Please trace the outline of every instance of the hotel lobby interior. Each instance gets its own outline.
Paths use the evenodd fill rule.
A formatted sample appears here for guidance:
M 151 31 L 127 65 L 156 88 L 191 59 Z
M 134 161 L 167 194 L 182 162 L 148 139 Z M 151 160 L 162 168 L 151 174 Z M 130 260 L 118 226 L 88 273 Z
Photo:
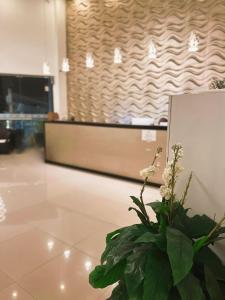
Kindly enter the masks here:
M 0 300 L 225 300 L 225 159 L 225 40 L 225 0 L 0 0 L 0 276 Z

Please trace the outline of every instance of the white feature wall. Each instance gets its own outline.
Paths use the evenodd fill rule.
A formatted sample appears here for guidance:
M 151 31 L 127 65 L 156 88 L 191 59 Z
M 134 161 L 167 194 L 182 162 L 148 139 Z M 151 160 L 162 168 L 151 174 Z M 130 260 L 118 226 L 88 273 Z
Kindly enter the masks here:
M 51 69 L 51 75 L 55 77 L 54 94 L 54 106 L 56 111 L 63 115 L 67 114 L 66 99 L 66 75 L 60 72 L 61 61 L 66 54 L 66 41 L 65 18 L 65 0 L 0 0 L 0 39 L 1 43 L 0 50 L 0 73 L 12 74 L 43 75 L 42 70 L 43 61 L 47 61 L 50 65 Z
M 188 176 L 191 171 L 193 172 L 193 178 L 186 206 L 191 207 L 193 213 L 206 214 L 212 218 L 216 215 L 216 219 L 220 220 L 225 212 L 225 91 L 215 91 L 201 94 L 176 96 L 172 97 L 170 108 L 169 148 L 169 152 L 172 145 L 178 142 L 182 143 L 185 153 L 183 161 L 183 165 L 185 169 L 183 176 L 179 182 L 178 193 L 182 192 Z M 221 254 L 225 262 L 225 243 L 217 243 L 217 249 Z

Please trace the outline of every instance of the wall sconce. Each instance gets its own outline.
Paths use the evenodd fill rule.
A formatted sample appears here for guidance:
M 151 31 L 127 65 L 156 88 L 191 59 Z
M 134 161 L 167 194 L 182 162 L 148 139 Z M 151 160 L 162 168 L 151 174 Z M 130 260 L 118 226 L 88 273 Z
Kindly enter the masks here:
M 94 58 L 92 52 L 88 52 L 86 56 L 86 67 L 89 68 L 93 68 L 94 66 Z
M 62 72 L 66 72 L 65 73 L 70 71 L 69 59 L 68 58 L 64 58 L 62 64 Z
M 115 48 L 114 51 L 114 64 L 121 64 L 122 62 L 122 58 L 121 49 L 119 48 Z
M 157 55 L 157 51 L 156 46 L 153 40 L 151 40 L 149 44 L 148 55 L 149 58 L 152 59 L 156 59 Z
M 199 49 L 199 39 L 197 35 L 194 31 L 192 31 L 189 39 L 189 44 L 188 44 L 189 46 L 188 51 L 191 52 L 197 52 Z

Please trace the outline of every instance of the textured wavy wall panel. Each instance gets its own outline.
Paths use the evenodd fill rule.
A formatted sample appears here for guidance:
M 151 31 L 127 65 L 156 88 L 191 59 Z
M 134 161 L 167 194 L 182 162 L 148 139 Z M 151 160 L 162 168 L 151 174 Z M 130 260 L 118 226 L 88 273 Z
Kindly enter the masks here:
M 186 92 L 207 85 L 213 77 L 225 77 L 225 0 L 110 0 L 67 0 L 67 34 L 68 54 L 71 64 L 71 71 L 68 75 L 69 110 L 77 120 L 107 122 L 124 122 L 128 117 L 149 116 L 158 119 L 163 116 L 167 116 L 168 104 L 168 95 Z M 188 40 L 192 30 L 195 30 L 200 38 L 200 50 L 196 53 L 188 53 Z M 156 43 L 158 52 L 157 58 L 153 60 L 148 58 L 148 46 L 151 39 Z M 123 58 L 123 63 L 119 65 L 113 64 L 114 47 L 121 47 Z M 95 67 L 88 70 L 85 65 L 85 59 L 88 50 L 94 53 Z

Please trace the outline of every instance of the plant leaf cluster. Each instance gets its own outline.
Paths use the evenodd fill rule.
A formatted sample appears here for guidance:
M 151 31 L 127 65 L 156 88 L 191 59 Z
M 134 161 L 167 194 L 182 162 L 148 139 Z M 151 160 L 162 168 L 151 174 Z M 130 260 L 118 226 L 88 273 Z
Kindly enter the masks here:
M 106 240 L 106 247 L 101 258 L 101 264 L 92 271 L 89 277 L 90 284 L 95 288 L 105 288 L 111 285 L 116 284 L 111 296 L 108 300 L 225 300 L 225 267 L 218 256 L 213 252 L 213 244 L 224 237 L 225 229 L 222 225 L 225 218 L 219 223 L 205 215 L 201 215 L 189 216 L 189 210 L 184 207 L 184 197 L 180 200 L 174 198 L 175 194 L 171 197 L 172 201 L 168 201 L 164 198 L 160 201 L 153 202 L 145 205 L 142 197 L 144 189 L 143 186 L 140 198 L 131 196 L 134 205 L 128 209 L 135 212 L 140 220 L 140 224 L 136 224 L 127 227 L 121 228 L 107 235 Z M 151 222 L 147 212 L 146 207 L 150 207 L 155 212 L 157 221 Z
M 104 288 L 117 282 L 118 284 L 111 294 L 110 300 L 165 300 L 169 299 L 174 300 L 201 300 L 205 299 L 212 300 L 225 300 L 225 267 L 217 256 L 208 245 L 215 243 L 225 231 L 225 227 L 219 227 L 209 239 L 208 234 L 215 228 L 216 222 L 205 215 L 197 215 L 193 217 L 188 216 L 188 210 L 184 209 L 178 202 L 174 202 L 174 216 L 171 225 L 168 221 L 169 208 L 167 202 L 155 202 L 147 204 L 155 211 L 158 222 L 154 223 L 146 220 L 143 209 L 141 209 L 142 203 L 138 198 L 132 197 L 134 204 L 136 204 L 141 224 L 137 224 L 120 229 L 107 235 L 106 242 L 106 248 L 101 258 L 101 265 L 96 267 L 94 271 L 90 274 L 90 282 L 93 287 L 98 288 Z

